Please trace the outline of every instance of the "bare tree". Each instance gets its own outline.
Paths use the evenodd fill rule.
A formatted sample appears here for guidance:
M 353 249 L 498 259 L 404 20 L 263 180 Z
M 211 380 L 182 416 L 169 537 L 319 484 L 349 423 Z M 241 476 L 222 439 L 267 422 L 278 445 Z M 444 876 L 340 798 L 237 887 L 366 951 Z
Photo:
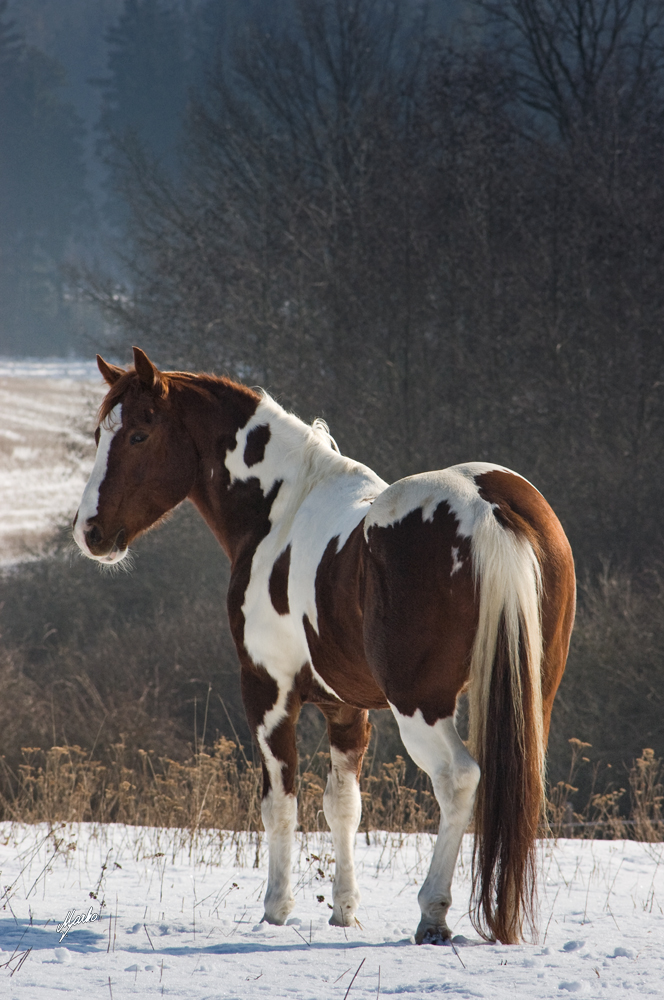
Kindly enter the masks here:
M 475 0 L 477 6 L 487 14 L 491 25 L 505 28 L 505 42 L 510 47 L 520 95 L 526 105 L 551 117 L 563 135 L 580 122 L 597 121 L 608 113 L 617 115 L 622 126 L 641 107 L 654 84 L 659 90 L 664 62 L 664 4 L 659 0 Z
M 233 66 L 220 66 L 191 108 L 181 182 L 168 181 L 136 146 L 124 145 L 124 192 L 132 213 L 125 262 L 133 284 L 124 290 L 99 281 L 87 287 L 147 347 L 175 366 L 224 368 L 275 391 L 301 414 L 327 416 L 344 450 L 367 461 L 388 478 L 468 459 L 494 460 L 516 468 L 541 486 L 561 513 L 581 561 L 592 566 L 602 553 L 637 560 L 663 537 L 656 511 L 663 443 L 664 307 L 660 283 L 664 190 L 658 167 L 664 148 L 659 69 L 652 54 L 649 86 L 641 85 L 646 59 L 630 58 L 641 9 L 654 25 L 650 6 L 583 9 L 596 30 L 594 50 L 589 27 L 572 50 L 572 7 L 560 0 L 534 7 L 519 37 L 521 48 L 479 45 L 460 50 L 430 43 L 420 23 L 403 21 L 404 7 L 385 0 L 317 1 L 293 7 L 293 21 L 239 45 Z M 548 24 L 546 16 L 567 28 L 537 36 L 540 48 L 561 38 L 558 66 L 586 65 L 597 94 L 623 80 L 615 95 L 639 92 L 640 112 L 618 129 L 616 115 L 582 112 L 576 90 L 557 86 L 569 126 L 550 129 L 554 98 L 533 117 L 532 86 L 553 95 L 551 80 L 532 57 L 525 78 L 526 24 Z M 526 0 L 496 5 L 515 30 Z M 655 53 L 655 29 L 648 27 L 642 50 Z M 617 38 L 606 42 L 609 22 Z

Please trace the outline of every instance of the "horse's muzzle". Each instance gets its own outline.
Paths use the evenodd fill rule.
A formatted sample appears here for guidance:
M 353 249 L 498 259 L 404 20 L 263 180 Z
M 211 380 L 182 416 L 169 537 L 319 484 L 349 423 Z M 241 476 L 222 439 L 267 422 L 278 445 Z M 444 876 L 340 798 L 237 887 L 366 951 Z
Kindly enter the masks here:
M 91 556 L 102 561 L 115 562 L 122 558 L 127 551 L 126 531 L 122 527 L 111 540 L 105 537 L 98 524 L 89 522 L 89 527 L 84 532 L 85 544 Z

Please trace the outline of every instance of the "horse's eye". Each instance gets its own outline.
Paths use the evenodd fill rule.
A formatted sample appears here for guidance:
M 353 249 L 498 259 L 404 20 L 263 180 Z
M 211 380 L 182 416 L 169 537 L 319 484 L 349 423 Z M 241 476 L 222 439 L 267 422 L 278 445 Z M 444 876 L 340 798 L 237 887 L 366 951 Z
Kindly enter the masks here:
M 144 433 L 138 432 L 131 435 L 130 440 L 130 444 L 133 445 L 138 444 L 143 442 L 147 439 L 148 435 Z

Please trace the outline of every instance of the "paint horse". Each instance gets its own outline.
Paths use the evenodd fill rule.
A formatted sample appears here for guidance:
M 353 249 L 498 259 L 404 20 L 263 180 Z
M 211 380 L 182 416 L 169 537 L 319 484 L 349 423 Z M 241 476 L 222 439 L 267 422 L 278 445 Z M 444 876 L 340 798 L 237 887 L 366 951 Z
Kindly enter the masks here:
M 535 843 L 542 812 L 544 759 L 553 699 L 563 673 L 574 615 L 575 589 L 572 555 L 562 527 L 542 495 L 522 477 L 500 466 L 475 462 L 406 478 L 389 486 L 367 467 L 341 455 L 322 420 L 307 426 L 266 395 L 224 378 L 159 370 L 135 347 L 133 370 L 97 361 L 109 388 L 101 407 L 96 460 L 73 526 L 82 553 L 106 565 L 121 561 L 134 539 L 187 497 L 195 505 L 232 562 L 227 611 L 240 662 L 243 701 L 263 765 L 262 817 L 270 846 L 264 920 L 283 925 L 295 903 L 291 885 L 291 849 L 296 823 L 296 723 L 303 702 L 315 702 L 327 721 L 331 759 L 323 810 L 332 833 L 335 853 L 332 925 L 353 925 L 360 899 L 354 871 L 353 846 L 362 813 L 358 777 L 369 739 L 368 710 L 391 707 L 408 753 L 430 777 L 440 808 L 440 825 L 429 872 L 418 895 L 421 915 L 415 941 L 441 943 L 451 935 L 446 921 L 457 854 L 475 806 L 472 918 L 482 935 L 510 944 L 535 924 Z M 454 714 L 459 693 L 468 690 L 470 713 L 469 749 L 456 732 Z

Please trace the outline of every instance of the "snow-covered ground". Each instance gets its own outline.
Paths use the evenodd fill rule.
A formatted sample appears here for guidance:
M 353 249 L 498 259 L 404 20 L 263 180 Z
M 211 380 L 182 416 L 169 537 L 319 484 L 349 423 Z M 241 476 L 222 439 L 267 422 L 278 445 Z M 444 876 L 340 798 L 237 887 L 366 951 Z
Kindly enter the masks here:
M 92 464 L 95 445 L 92 436 L 95 412 L 104 394 L 104 386 L 94 362 L 75 360 L 23 360 L 0 358 L 0 566 L 42 552 L 45 541 L 58 523 L 74 515 Z
M 0 824 L 0 866 L 3 892 L 0 925 L 0 997 L 52 1000 L 66 992 L 92 998 L 167 996 L 200 1000 L 267 998 L 318 1000 L 404 995 L 414 997 L 550 998 L 576 993 L 590 997 L 664 996 L 664 846 L 624 842 L 559 841 L 541 846 L 540 944 L 506 947 L 481 943 L 463 912 L 468 900 L 470 838 L 466 838 L 456 880 L 452 919 L 456 947 L 414 946 L 411 936 L 418 920 L 416 896 L 428 864 L 433 842 L 428 835 L 373 834 L 356 838 L 361 899 L 360 926 L 345 930 L 328 926 L 333 850 L 327 834 L 300 835 L 294 858 L 296 908 L 286 927 L 273 927 L 260 922 L 266 874 L 265 848 L 252 837 L 203 832 L 196 841 L 178 831 L 89 825 L 47 828 Z M 56 926 L 76 915 L 100 913 L 102 918 L 76 925 L 61 942 Z

